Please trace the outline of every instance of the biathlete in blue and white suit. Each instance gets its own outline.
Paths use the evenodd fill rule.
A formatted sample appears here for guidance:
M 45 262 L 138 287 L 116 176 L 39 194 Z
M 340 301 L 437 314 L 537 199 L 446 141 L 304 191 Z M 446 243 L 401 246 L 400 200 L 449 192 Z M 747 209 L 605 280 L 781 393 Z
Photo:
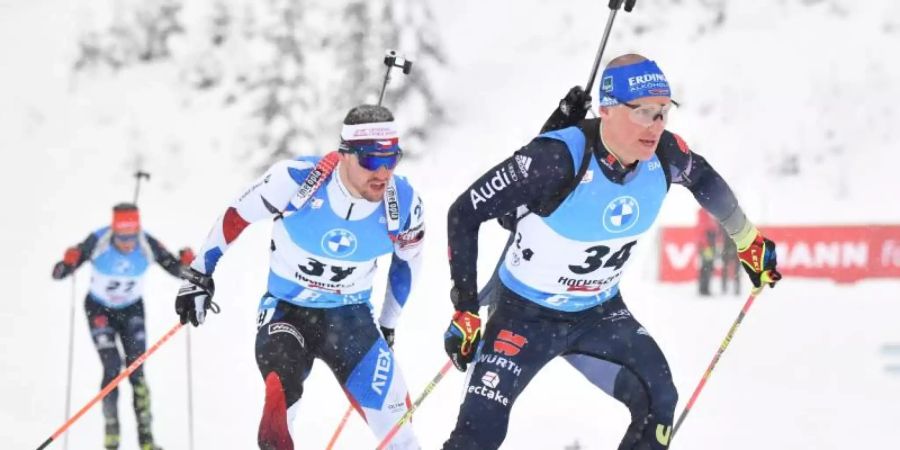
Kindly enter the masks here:
M 155 261 L 171 275 L 178 277 L 183 266 L 187 266 L 194 257 L 190 248 L 182 248 L 177 259 L 151 235 L 141 229 L 139 211 L 134 204 L 124 203 L 114 206 L 112 223 L 93 232 L 82 242 L 66 250 L 63 260 L 54 265 L 52 275 L 53 279 L 62 279 L 71 274 L 84 263 L 89 261 L 93 267 L 90 287 L 84 303 L 91 335 L 103 366 L 102 388 L 120 374 L 124 361 L 126 368 L 146 351 L 146 339 L 143 295 L 145 275 L 151 261 Z M 140 450 L 156 450 L 151 427 L 152 420 L 149 392 L 142 365 L 129 376 L 133 391 L 133 404 L 137 420 Z M 114 389 L 103 400 L 103 411 L 105 422 L 105 449 L 117 449 L 120 442 L 120 432 L 117 403 L 119 389 Z M 116 340 L 117 335 L 124 351 L 124 359 L 117 348 Z
M 736 242 L 742 262 L 756 287 L 779 281 L 773 242 L 764 238 L 744 214 L 729 187 L 703 157 L 691 151 L 682 138 L 664 128 L 672 104 L 669 84 L 656 63 L 631 53 L 612 60 L 601 75 L 599 119 L 582 120 L 591 100 L 579 87 L 570 91 L 550 121 L 575 117 L 576 125 L 546 132 L 482 176 L 452 204 L 447 217 L 452 283 L 451 297 L 456 310 L 444 338 L 446 351 L 459 369 L 469 371 L 457 423 L 443 449 L 496 449 L 503 443 L 513 403 L 535 374 L 550 360 L 561 355 L 593 383 L 627 405 L 633 419 L 618 449 L 668 449 L 677 395 L 665 357 L 649 333 L 630 313 L 619 290 L 619 281 L 641 236 L 651 227 L 672 182 L 687 187 L 703 207 L 715 216 Z M 482 335 L 476 277 L 479 224 L 515 211 L 511 239 L 497 274 L 492 311 Z
M 402 155 L 393 116 L 385 107 L 364 105 L 351 109 L 344 120 L 339 151 L 321 158 L 307 157 L 276 163 L 245 193 L 231 205 L 215 225 L 178 294 L 175 306 L 183 324 L 189 320 L 196 326 L 203 322 L 207 309 L 214 308 L 212 275 L 219 259 L 249 223 L 274 218 L 268 288 L 260 301 L 256 353 L 257 363 L 265 383 L 265 403 L 257 440 L 261 449 L 294 449 L 290 427 L 303 392 L 303 383 L 317 357 L 326 363 L 374 434 L 381 439 L 410 407 L 407 389 L 391 347 L 400 312 L 406 302 L 419 267 L 424 230 L 422 201 L 405 178 L 392 174 Z M 377 328 L 372 313 L 371 297 L 377 257 L 393 253 L 388 275 L 388 286 Z M 389 449 L 413 449 L 420 448 L 410 426 L 405 427 L 395 436 Z

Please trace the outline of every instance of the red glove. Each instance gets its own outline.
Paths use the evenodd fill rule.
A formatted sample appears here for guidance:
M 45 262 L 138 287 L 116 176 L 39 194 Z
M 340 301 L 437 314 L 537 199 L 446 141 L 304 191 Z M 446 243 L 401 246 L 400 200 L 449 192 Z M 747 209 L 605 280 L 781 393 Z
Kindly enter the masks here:
M 71 247 L 66 250 L 64 255 L 63 262 L 65 265 L 74 267 L 80 261 L 81 255 L 81 251 L 76 247 Z
M 179 256 L 180 264 L 184 266 L 189 266 L 195 258 L 195 254 L 193 253 L 192 249 L 188 247 L 183 247 L 179 252 Z

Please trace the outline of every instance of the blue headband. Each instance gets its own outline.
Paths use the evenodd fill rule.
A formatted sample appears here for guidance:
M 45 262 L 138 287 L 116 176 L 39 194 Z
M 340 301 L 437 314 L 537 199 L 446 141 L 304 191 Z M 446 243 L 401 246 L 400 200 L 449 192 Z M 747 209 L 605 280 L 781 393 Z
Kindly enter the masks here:
M 637 98 L 653 96 L 662 96 L 671 97 L 670 87 L 664 75 L 655 62 L 650 60 L 646 60 L 638 63 L 606 69 L 602 72 L 599 94 L 600 106 L 613 106 L 625 102 L 629 102 Z

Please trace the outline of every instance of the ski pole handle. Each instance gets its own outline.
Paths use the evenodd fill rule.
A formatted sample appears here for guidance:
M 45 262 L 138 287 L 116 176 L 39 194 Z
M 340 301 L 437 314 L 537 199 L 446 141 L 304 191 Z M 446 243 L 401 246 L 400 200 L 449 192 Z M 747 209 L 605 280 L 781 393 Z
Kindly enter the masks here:
M 610 0 L 608 5 L 609 9 L 614 10 L 618 10 L 622 6 L 623 0 Z M 634 6 L 635 6 L 636 0 L 624 0 L 624 10 L 627 12 L 631 12 Z
M 141 180 L 143 178 L 150 180 L 150 173 L 139 170 L 135 172 L 134 176 L 136 180 L 135 190 L 132 204 L 137 205 L 137 201 L 139 196 L 139 192 Z
M 588 81 L 585 86 L 585 92 L 589 93 L 592 89 L 599 67 L 600 62 L 608 40 L 616 14 L 625 1 L 625 12 L 631 12 L 637 0 L 609 0 L 608 6 L 610 10 L 610 14 L 608 18 L 600 44 L 593 63 L 591 72 Z
M 144 363 L 151 355 L 181 329 L 183 325 L 179 322 L 174 326 L 114 379 L 109 383 L 71 418 L 60 427 L 46 440 L 36 450 L 44 449 L 60 436 L 95 404 L 111 392 L 122 380 L 128 376 Z
M 396 50 L 390 49 L 386 51 L 383 63 L 387 67 L 384 78 L 377 105 L 381 107 L 386 88 L 386 87 L 390 79 L 390 73 L 393 67 L 401 68 L 403 74 L 407 75 L 410 73 L 413 62 L 398 54 Z M 400 63 L 396 62 L 399 58 L 402 62 Z
M 452 360 L 448 360 L 433 379 L 428 384 L 420 395 L 409 409 L 388 432 L 379 444 L 376 450 L 384 450 L 394 437 L 402 426 L 411 419 L 412 415 L 428 395 L 433 391 L 436 386 L 446 374 L 452 366 Z

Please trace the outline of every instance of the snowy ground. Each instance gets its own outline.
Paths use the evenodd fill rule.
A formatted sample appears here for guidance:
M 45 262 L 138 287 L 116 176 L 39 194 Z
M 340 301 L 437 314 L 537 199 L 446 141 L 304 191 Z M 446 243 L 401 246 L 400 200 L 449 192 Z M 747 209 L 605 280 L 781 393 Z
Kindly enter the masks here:
M 145 168 L 154 174 L 141 196 L 145 226 L 171 248 L 199 244 L 217 214 L 255 174 L 233 157 L 241 151 L 229 145 L 238 117 L 197 101 L 188 111 L 179 107 L 185 93 L 171 87 L 176 75 L 162 66 L 99 82 L 70 79 L 67 68 L 72 57 L 71 36 L 78 27 L 76 2 L 0 0 L 0 183 L 4 207 L 0 271 L 6 295 L 0 308 L 0 448 L 34 448 L 58 426 L 63 416 L 70 283 L 50 281 L 49 270 L 65 248 L 107 221 L 111 204 L 130 198 L 135 147 L 146 151 Z M 658 60 L 686 104 L 670 125 L 713 162 L 731 182 L 751 216 L 763 223 L 900 223 L 900 209 L 892 199 L 900 185 L 890 172 L 899 160 L 895 151 L 899 64 L 887 55 L 900 47 L 900 35 L 883 32 L 900 18 L 895 1 L 870 2 L 869 10 L 849 9 L 845 18 L 829 9 L 854 2 L 821 2 L 813 6 L 768 0 L 738 9 L 715 38 L 697 39 L 690 26 L 676 26 L 697 11 L 658 6 L 671 20 L 658 33 L 611 41 L 608 55 L 637 49 Z M 895 440 L 895 421 L 900 415 L 900 378 L 883 370 L 892 360 L 879 352 L 883 343 L 900 343 L 898 279 L 844 286 L 810 280 L 788 280 L 759 297 L 675 442 L 675 449 L 821 449 L 882 448 Z M 454 122 L 444 130 L 427 157 L 401 166 L 425 197 L 430 226 L 425 273 L 398 331 L 397 355 L 415 396 L 444 362 L 441 335 L 450 312 L 444 226 L 446 206 L 477 174 L 528 139 L 567 87 L 584 81 L 606 16 L 604 2 L 575 2 L 563 12 L 556 1 L 476 2 L 471 0 L 437 8 L 453 66 L 441 81 Z M 256 302 L 264 287 L 268 224 L 252 227 L 221 263 L 216 278 L 223 313 L 193 332 L 196 449 L 253 449 L 263 390 L 252 356 Z M 627 302 L 667 353 L 684 403 L 741 307 L 744 298 L 698 299 L 692 286 L 653 283 L 653 239 L 647 239 L 623 284 Z M 565 364 L 555 362 L 539 375 L 517 403 L 504 449 L 561 449 L 577 440 L 584 449 L 613 449 L 626 425 L 626 410 L 594 389 Z M 159 443 L 169 449 L 188 449 L 184 331 L 147 363 Z M 320 366 L 310 376 L 297 425 L 299 449 L 323 449 L 347 402 L 329 372 Z M 463 375 L 452 371 L 426 402 L 414 421 L 425 449 L 439 448 L 454 423 Z M 89 338 L 81 304 L 88 277 L 85 269 L 78 276 L 73 403 L 77 408 L 99 389 L 100 366 Z M 177 320 L 171 308 L 177 281 L 153 268 L 146 293 L 149 337 L 156 339 Z M 95 408 L 70 430 L 70 449 L 100 448 L 101 414 Z M 767 178 L 770 160 L 793 148 L 807 155 L 800 178 Z M 676 187 L 663 212 L 664 223 L 689 223 L 694 216 L 693 199 Z M 372 448 L 374 441 L 355 416 L 339 442 L 340 449 Z M 492 225 L 483 228 L 482 274 L 491 268 L 505 235 Z M 136 447 L 127 383 L 121 401 L 124 450 Z M 618 28 L 652 17 L 647 9 L 619 18 Z

